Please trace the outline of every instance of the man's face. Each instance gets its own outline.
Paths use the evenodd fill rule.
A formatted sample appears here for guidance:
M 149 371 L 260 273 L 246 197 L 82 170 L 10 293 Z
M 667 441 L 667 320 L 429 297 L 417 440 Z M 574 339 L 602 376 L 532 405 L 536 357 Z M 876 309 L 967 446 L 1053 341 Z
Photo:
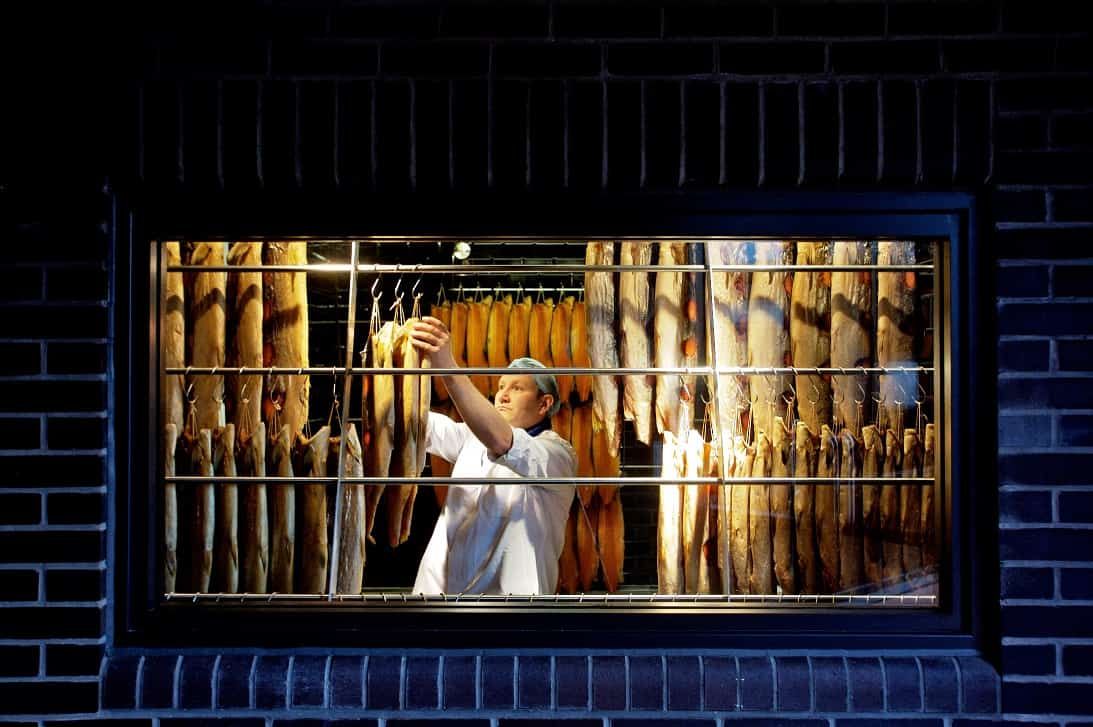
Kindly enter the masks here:
M 498 391 L 494 401 L 495 408 L 512 427 L 525 428 L 531 427 L 543 419 L 553 402 L 553 397 L 539 392 L 531 375 L 505 375 L 500 378 Z

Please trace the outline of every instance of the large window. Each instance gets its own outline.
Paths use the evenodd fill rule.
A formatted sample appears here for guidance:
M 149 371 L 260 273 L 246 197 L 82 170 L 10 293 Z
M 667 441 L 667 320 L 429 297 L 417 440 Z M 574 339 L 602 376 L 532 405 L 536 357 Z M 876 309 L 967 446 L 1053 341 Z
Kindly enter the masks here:
M 466 606 L 590 608 L 814 608 L 937 609 L 950 597 L 945 585 L 952 563 L 950 482 L 946 473 L 947 311 L 945 297 L 949 237 L 923 234 L 777 237 L 740 236 L 420 237 L 209 239 L 153 241 L 155 324 L 155 478 L 148 484 L 155 507 L 155 592 L 160 602 L 268 606 L 309 602 L 450 609 Z M 561 402 L 550 428 L 573 447 L 576 476 L 490 479 L 452 476 L 452 464 L 423 447 L 429 412 L 461 420 L 438 372 L 425 370 L 405 341 L 406 320 L 435 315 L 451 329 L 453 356 L 483 396 L 492 401 L 510 361 L 530 355 L 553 369 Z M 503 537 L 518 551 L 524 538 L 537 557 L 557 558 L 554 583 L 531 594 L 485 587 L 449 592 L 416 592 L 415 577 L 446 504 L 453 517 L 527 519 L 534 527 L 511 528 Z M 450 504 L 490 487 L 509 508 L 502 514 Z M 520 491 L 526 488 L 566 500 L 561 510 L 538 510 Z

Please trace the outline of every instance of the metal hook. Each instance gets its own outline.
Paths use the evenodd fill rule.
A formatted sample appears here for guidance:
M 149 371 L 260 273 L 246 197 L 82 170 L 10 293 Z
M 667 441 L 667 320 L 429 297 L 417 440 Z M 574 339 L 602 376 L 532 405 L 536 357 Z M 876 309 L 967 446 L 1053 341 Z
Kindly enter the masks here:
M 862 396 L 861 400 L 857 399 L 853 400 L 860 406 L 864 405 L 865 401 L 868 399 L 868 395 L 865 389 L 860 380 L 856 381 L 856 385 L 858 389 Z
M 371 294 L 374 302 L 377 302 L 382 296 L 382 290 L 377 293 L 377 288 L 380 282 L 380 278 L 378 275 L 371 286 Z
M 420 276 L 415 282 L 412 287 L 411 292 L 412 297 L 416 299 L 422 297 L 418 290 L 422 282 L 422 278 Z

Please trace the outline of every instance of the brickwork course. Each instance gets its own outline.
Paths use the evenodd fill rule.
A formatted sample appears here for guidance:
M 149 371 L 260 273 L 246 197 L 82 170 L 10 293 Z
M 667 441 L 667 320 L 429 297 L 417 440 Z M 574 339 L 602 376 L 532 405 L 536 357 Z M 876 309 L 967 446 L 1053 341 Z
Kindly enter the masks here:
M 755 725 L 967 727 L 1001 720 L 1067 725 L 1093 720 L 1093 198 L 1093 44 L 1080 2 L 633 3 L 569 2 L 405 4 L 260 0 L 242 7 L 199 4 L 5 6 L 7 102 L 0 131 L 0 232 L 5 258 L 0 306 L 0 723 L 51 725 L 78 719 L 123 725 L 451 724 L 466 725 Z M 990 400 L 972 402 L 994 479 L 973 484 L 997 492 L 998 599 L 993 654 L 877 651 L 550 649 L 121 648 L 113 631 L 113 577 L 124 549 L 112 531 L 117 461 L 115 343 L 126 315 L 114 294 L 117 191 L 314 193 L 521 192 L 651 193 L 800 190 L 836 191 L 973 191 L 986 229 L 981 245 L 995 308 L 985 313 L 998 339 Z

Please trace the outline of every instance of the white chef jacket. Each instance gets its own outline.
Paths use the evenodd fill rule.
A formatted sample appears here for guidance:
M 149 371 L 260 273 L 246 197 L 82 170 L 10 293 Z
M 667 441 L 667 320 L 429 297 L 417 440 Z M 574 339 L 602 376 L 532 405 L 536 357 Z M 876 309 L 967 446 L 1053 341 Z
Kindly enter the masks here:
M 445 503 L 419 567 L 414 586 L 414 593 L 535 594 L 554 593 L 558 575 L 558 559 L 564 545 L 565 529 L 575 490 L 574 485 L 484 485 L 450 485 Z M 562 478 L 576 476 L 576 456 L 570 444 L 548 428 L 533 438 L 523 429 L 513 428 L 513 444 L 508 452 L 494 460 L 465 423 L 457 423 L 445 415 L 429 412 L 426 436 L 426 450 L 454 463 L 451 477 L 534 478 L 541 477 Z

